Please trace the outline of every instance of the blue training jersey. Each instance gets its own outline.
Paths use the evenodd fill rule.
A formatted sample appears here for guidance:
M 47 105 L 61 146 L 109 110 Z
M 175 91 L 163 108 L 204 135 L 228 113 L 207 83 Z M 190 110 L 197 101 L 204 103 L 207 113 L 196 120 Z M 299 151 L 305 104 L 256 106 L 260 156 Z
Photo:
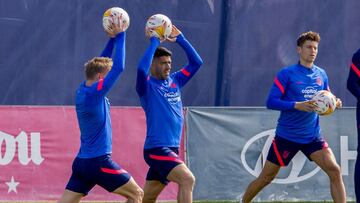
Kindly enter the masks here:
M 115 45 L 115 52 L 113 60 L 113 66 L 105 78 L 101 79 L 90 86 L 86 86 L 84 81 L 79 87 L 76 92 L 76 109 L 79 127 L 81 134 L 81 145 L 77 157 L 82 158 L 92 158 L 112 153 L 112 131 L 110 115 L 110 106 L 109 101 L 105 96 L 119 77 L 124 68 L 125 54 L 125 34 L 123 31 L 114 38 L 110 39 L 101 55 L 104 57 L 111 57 L 113 48 Z
M 360 96 L 360 49 L 353 55 L 352 59 L 352 63 L 350 67 L 349 75 L 347 81 L 347 89 L 357 98 L 358 104 L 359 106 Z
M 144 110 L 146 115 L 147 133 L 144 148 L 147 149 L 158 147 L 179 147 L 180 143 L 183 120 L 181 94 L 180 90 L 192 77 L 197 72 L 203 61 L 195 50 L 182 34 L 177 37 L 176 41 L 185 51 L 189 62 L 187 66 L 178 71 L 173 73 L 165 80 L 160 80 L 150 76 L 149 71 L 156 48 L 159 46 L 160 42 L 158 38 L 154 37 L 150 38 L 150 45 L 147 49 L 138 67 L 136 89 L 140 99 L 142 107 Z
M 287 67 L 280 70 L 275 79 L 267 100 L 267 108 L 281 111 L 276 130 L 276 135 L 288 140 L 299 143 L 309 143 L 315 138 L 320 136 L 319 116 L 314 112 L 306 112 L 295 109 L 295 103 L 310 100 L 317 91 L 324 90 L 329 90 L 328 83 L 328 78 L 326 72 L 322 69 L 314 65 L 310 68 L 305 67 L 298 63 L 298 64 Z

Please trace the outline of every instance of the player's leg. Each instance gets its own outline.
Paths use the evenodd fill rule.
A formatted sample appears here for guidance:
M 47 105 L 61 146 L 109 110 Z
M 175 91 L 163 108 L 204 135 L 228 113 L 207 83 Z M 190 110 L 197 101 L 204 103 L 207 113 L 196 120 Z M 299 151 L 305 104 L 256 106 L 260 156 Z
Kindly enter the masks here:
M 59 201 L 57 202 L 60 203 L 76 203 L 80 202 L 81 198 L 85 197 L 84 196 L 84 194 L 71 191 L 66 189 L 63 194 Z
M 62 196 L 59 201 L 59 203 L 76 203 L 80 202 L 81 198 L 82 198 L 87 195 L 90 190 L 95 186 L 94 182 L 90 181 L 83 177 L 83 173 L 84 169 L 88 168 L 88 164 L 86 159 L 83 159 L 75 158 L 72 165 L 72 174 L 64 192 Z
M 252 182 L 248 186 L 246 190 L 243 195 L 242 202 L 247 203 L 251 201 L 264 187 L 271 183 L 278 173 L 281 167 L 287 166 L 298 151 L 301 145 L 298 144 L 277 136 L 273 140 L 272 144 L 269 150 L 268 156 L 263 168 L 259 176 Z
M 357 156 L 355 164 L 354 177 L 354 183 L 356 199 L 356 202 L 360 202 L 360 103 L 358 103 L 357 106 L 356 111 L 357 129 Z
M 166 185 L 160 182 L 161 181 L 153 180 L 147 180 L 145 183 L 144 190 L 144 194 L 143 201 L 141 202 L 146 203 L 155 203 L 157 198 L 162 191 L 165 187 Z
M 112 160 L 110 155 L 97 158 L 93 165 L 96 165 L 97 170 L 91 175 L 94 179 L 97 184 L 105 189 L 110 192 L 114 193 L 119 194 L 127 198 L 129 202 L 141 203 L 143 195 L 143 190 L 139 187 L 135 181 L 127 171 L 122 168 L 122 167 Z
M 178 184 L 179 188 L 177 199 L 179 203 L 191 203 L 192 201 L 193 194 L 193 190 L 195 183 L 195 177 L 185 164 L 180 164 L 173 168 L 167 177 L 168 180 L 175 182 Z
M 121 195 L 127 198 L 128 200 L 128 202 L 137 203 L 141 203 L 142 201 L 143 195 L 143 191 L 138 185 L 132 177 L 131 177 L 128 182 L 113 191 L 113 193 Z
M 308 151 L 307 154 L 310 154 L 310 159 L 314 161 L 329 177 L 330 181 L 330 187 L 331 195 L 335 203 L 345 203 L 346 201 L 346 194 L 341 172 L 340 166 L 337 163 L 334 155 L 331 149 L 329 148 L 327 143 L 321 138 L 319 138 L 319 139 L 313 142 L 312 143 L 310 148 L 311 148 L 313 152 L 309 153 Z
M 354 183 L 356 199 L 356 202 L 360 202 L 360 145 L 358 145 L 357 156 L 355 164 L 354 179 Z M 359 137 L 358 139 L 360 139 Z
M 158 172 L 164 172 L 167 168 L 168 167 L 167 162 L 162 159 L 167 159 L 163 157 L 168 157 L 169 153 L 171 153 L 171 149 L 165 148 L 160 147 L 158 148 L 148 149 L 144 149 L 144 158 L 149 167 L 150 167 L 147 173 L 146 180 L 144 188 L 144 192 L 143 203 L 155 203 L 157 199 L 157 198 L 168 183 L 168 180 L 160 173 Z
M 267 160 L 262 171 L 258 177 L 252 182 L 248 185 L 247 189 L 246 189 L 242 199 L 242 202 L 247 203 L 251 201 L 264 187 L 271 183 L 278 173 L 280 169 L 280 166 L 273 163 Z
M 178 156 L 178 148 L 158 147 L 160 148 L 146 149 L 144 151 L 144 158 L 146 162 L 150 167 L 148 174 L 147 172 L 146 182 L 144 190 L 144 202 L 150 202 L 148 203 L 155 202 L 157 197 L 167 184 L 168 184 L 169 180 L 173 181 L 178 182 L 178 180 L 170 179 L 168 177 L 172 170 L 179 165 L 183 164 L 183 162 Z

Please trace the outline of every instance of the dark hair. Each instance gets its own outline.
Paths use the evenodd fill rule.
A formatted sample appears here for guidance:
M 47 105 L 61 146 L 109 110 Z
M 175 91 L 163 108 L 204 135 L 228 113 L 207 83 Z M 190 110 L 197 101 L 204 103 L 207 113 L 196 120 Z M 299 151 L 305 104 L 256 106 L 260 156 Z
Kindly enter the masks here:
M 304 33 L 303 33 L 298 37 L 297 42 L 297 46 L 300 47 L 308 40 L 318 42 L 319 44 L 320 40 L 320 36 L 319 33 L 311 31 L 309 31 Z
M 158 47 L 155 52 L 154 54 L 154 58 L 157 58 L 163 56 L 172 56 L 172 52 L 166 48 L 164 47 Z
M 104 73 L 110 70 L 112 66 L 113 63 L 111 58 L 103 57 L 94 57 L 94 58 L 85 63 L 85 71 L 86 79 L 94 79 L 95 75 L 99 73 Z

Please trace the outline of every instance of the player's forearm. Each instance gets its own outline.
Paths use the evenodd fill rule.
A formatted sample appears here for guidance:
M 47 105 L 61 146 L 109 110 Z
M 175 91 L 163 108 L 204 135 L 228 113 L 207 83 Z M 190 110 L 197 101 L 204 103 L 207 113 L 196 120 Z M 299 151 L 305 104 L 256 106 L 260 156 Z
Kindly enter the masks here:
M 189 42 L 184 36 L 183 34 L 179 34 L 181 35 L 177 36 L 176 42 L 182 47 L 186 54 L 189 61 L 189 67 L 191 67 L 195 69 L 198 69 L 203 63 L 202 59 L 200 56 Z M 188 70 L 186 71 L 190 71 L 192 70 Z
M 115 38 L 110 38 L 107 43 L 105 47 L 100 56 L 105 57 L 107 57 L 111 58 L 112 53 L 114 46 L 115 42 Z
M 147 75 L 143 72 L 138 70 L 136 82 L 136 91 L 140 97 L 144 95 L 146 93 L 147 79 L 146 81 Z
M 280 98 L 275 98 L 271 96 L 269 96 L 267 100 L 267 101 L 266 105 L 268 109 L 277 110 L 281 110 L 279 111 L 286 110 L 290 110 L 294 109 L 295 105 L 296 102 L 288 101 L 281 100 Z
M 122 32 L 118 34 L 115 39 L 116 41 L 115 50 L 115 54 L 113 60 L 113 65 L 112 69 L 113 69 L 118 73 L 123 71 L 125 67 L 125 43 L 126 33 L 124 32 Z
M 137 72 L 136 89 L 139 95 L 141 96 L 143 95 L 146 88 L 146 83 L 147 79 L 155 51 L 157 47 L 158 47 L 160 43 L 159 39 L 155 37 L 151 37 L 150 40 L 150 44 L 148 48 L 146 50 L 138 66 Z
M 126 36 L 125 32 L 121 32 L 116 36 L 115 41 L 115 52 L 113 60 L 113 65 L 111 69 L 107 75 L 104 79 L 103 85 L 103 89 L 102 93 L 105 94 L 109 91 L 112 86 L 116 81 L 120 74 L 124 69 L 125 61 L 125 40 Z
M 142 71 L 143 72 L 148 73 L 151 65 L 156 48 L 158 47 L 160 43 L 159 39 L 155 37 L 151 37 L 150 40 L 150 44 L 148 48 L 146 50 L 138 66 L 138 71 Z

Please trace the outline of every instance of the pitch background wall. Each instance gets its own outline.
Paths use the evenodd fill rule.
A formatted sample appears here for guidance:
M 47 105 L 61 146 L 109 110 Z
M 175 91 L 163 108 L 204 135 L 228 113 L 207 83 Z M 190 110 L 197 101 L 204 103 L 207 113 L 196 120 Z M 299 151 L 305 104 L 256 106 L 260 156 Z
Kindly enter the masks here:
M 263 165 L 276 124 L 278 112 L 267 110 L 263 108 L 236 108 L 193 107 L 184 109 L 186 124 L 180 154 L 186 161 L 196 178 L 196 183 L 194 193 L 194 200 L 236 200 L 240 199 L 247 185 L 257 176 Z M 80 142 L 78 126 L 74 107 L 64 106 L 0 106 L 0 145 L 1 149 L 0 164 L 0 201 L 25 201 L 42 201 L 59 199 L 71 174 L 71 164 L 78 151 Z M 148 167 L 143 159 L 143 147 L 146 131 L 146 122 L 143 110 L 138 107 L 111 107 L 113 131 L 113 159 L 131 174 L 140 186 L 144 185 L 145 178 Z M 322 201 L 331 199 L 328 184 L 328 177 L 311 163 L 304 158 L 300 153 L 286 169 L 282 169 L 277 179 L 257 196 L 256 201 L 266 201 L 283 200 Z M 353 177 L 356 152 L 356 139 L 355 108 L 347 108 L 336 111 L 332 116 L 321 118 L 321 125 L 324 135 L 335 154 L 337 160 L 341 167 L 349 201 L 354 200 L 354 188 Z M 102 200 L 112 201 L 124 198 L 108 193 L 97 185 L 86 198 L 87 201 Z M 161 193 L 160 200 L 176 200 L 177 185 L 172 183 Z
M 80 142 L 80 138 L 78 124 L 76 116 L 75 107 L 65 106 L 0 106 L 0 145 L 1 149 L 0 164 L 0 201 L 39 201 L 58 200 L 61 196 L 64 190 L 72 172 L 72 163 L 79 150 Z M 146 124 L 144 112 L 141 108 L 135 107 L 112 107 L 111 111 L 113 131 L 112 159 L 118 163 L 121 167 L 130 173 L 139 186 L 143 187 L 148 167 L 143 158 L 143 146 L 146 133 Z M 114 194 L 111 194 L 99 186 L 95 186 L 88 195 L 83 199 L 86 201 L 115 201 L 124 200 L 124 198 Z M 177 188 L 176 183 L 170 183 L 169 187 L 165 188 L 159 198 L 161 200 L 176 200 Z M 180 154 L 181 158 L 185 157 L 181 147 Z
M 0 76 L 0 104 L 73 105 L 75 90 L 84 79 L 83 64 L 92 57 L 99 55 L 104 47 L 108 39 L 102 28 L 102 14 L 109 7 L 118 6 L 124 8 L 130 15 L 130 26 L 127 32 L 126 47 L 126 65 L 125 70 L 109 95 L 112 105 L 137 106 L 141 104 L 135 91 L 136 68 L 141 57 L 149 43 L 145 36 L 144 28 L 147 17 L 157 13 L 162 13 L 170 17 L 174 23 L 184 32 L 186 36 L 199 51 L 206 62 L 202 71 L 188 86 L 184 99 L 193 104 L 205 104 L 214 98 L 216 61 L 218 50 L 220 11 L 218 3 L 214 2 L 209 5 L 207 1 L 179 1 L 157 0 L 152 1 L 126 0 L 106 1 L 90 0 L 66 0 L 62 1 L 52 0 L 23 0 L 19 1 L 0 1 L 0 10 L 0 68 L 3 72 Z M 187 62 L 185 54 L 179 47 L 170 43 L 163 44 L 172 50 L 177 57 L 173 57 L 173 66 L 175 70 L 183 67 Z M 190 99 L 194 93 L 205 92 L 202 96 Z
M 312 30 L 320 32 L 322 39 L 319 49 L 317 64 L 327 70 L 333 92 L 343 100 L 345 106 L 355 106 L 355 100 L 346 89 L 346 80 L 352 55 L 360 46 L 360 12 L 360 1 L 354 0 L 341 1 L 329 0 L 308 0 L 296 1 L 282 0 L 270 1 L 256 0 L 252 1 L 236 0 L 169 0 L 106 0 L 102 1 L 92 0 L 21 0 L 15 1 L 5 0 L 0 2 L 0 104 L 13 105 L 74 105 L 74 91 L 83 79 L 83 65 L 88 59 L 101 53 L 107 39 L 102 29 L 101 20 L 102 14 L 108 7 L 119 6 L 127 10 L 131 19 L 130 27 L 127 32 L 126 51 L 126 69 L 109 95 L 113 105 L 139 106 L 139 102 L 135 90 L 136 67 L 149 41 L 144 37 L 144 25 L 148 16 L 157 13 L 162 13 L 170 17 L 174 23 L 181 29 L 203 58 L 204 64 L 202 68 L 184 90 L 183 99 L 185 106 L 263 106 L 276 72 L 282 67 L 297 62 L 295 40 L 302 31 Z M 175 44 L 165 43 L 164 45 L 173 50 L 175 56 L 173 60 L 174 69 L 181 68 L 187 61 L 183 51 Z
M 194 200 L 240 200 L 244 193 L 248 184 L 258 176 L 266 159 L 271 144 L 279 113 L 275 111 L 267 110 L 263 108 L 221 108 L 191 107 L 187 110 L 186 125 L 187 140 L 186 144 L 188 165 L 196 177 L 196 183 L 194 191 Z M 254 201 L 331 201 L 328 176 L 300 152 L 294 158 L 288 167 L 281 169 L 276 179 L 255 197 Z M 354 108 L 344 108 L 336 111 L 333 115 L 321 117 L 320 122 L 322 133 L 334 153 L 337 161 L 341 167 L 343 178 L 347 193 L 347 201 L 355 201 L 354 186 L 354 169 L 356 156 L 357 138 Z

